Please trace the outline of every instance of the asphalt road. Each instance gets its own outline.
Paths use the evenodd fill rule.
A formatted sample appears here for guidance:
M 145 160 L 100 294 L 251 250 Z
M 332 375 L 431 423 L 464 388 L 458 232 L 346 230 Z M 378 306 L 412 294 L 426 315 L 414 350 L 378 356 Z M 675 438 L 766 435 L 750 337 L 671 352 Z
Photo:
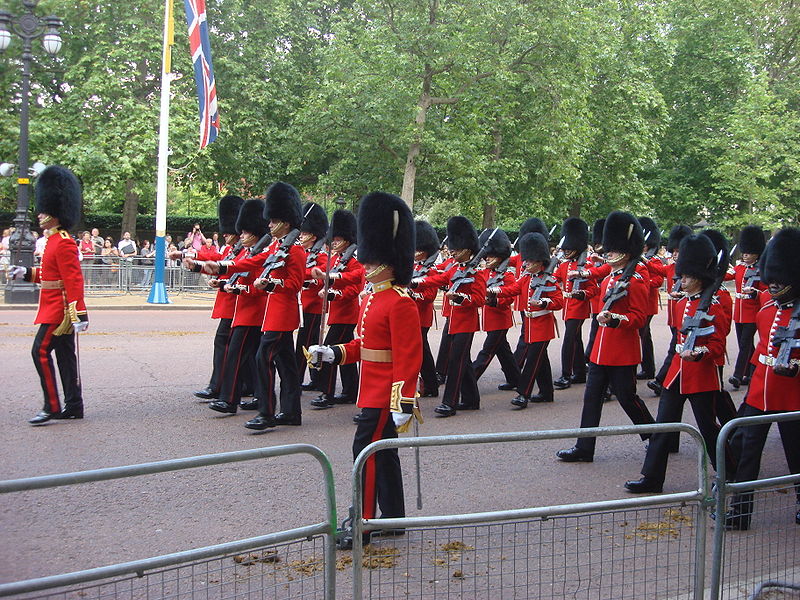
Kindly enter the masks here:
M 315 394 L 304 393 L 303 425 L 253 433 L 241 426 L 254 413 L 220 416 L 192 397 L 191 391 L 205 386 L 209 375 L 214 325 L 207 312 L 194 310 L 145 311 L 137 310 L 93 311 L 90 332 L 81 336 L 80 353 L 86 410 L 85 420 L 31 427 L 26 421 L 42 406 L 40 386 L 29 353 L 35 330 L 32 311 L 6 310 L 0 313 L 0 345 L 3 403 L 0 478 L 7 479 L 91 469 L 298 442 L 314 444 L 330 456 L 336 480 L 336 500 L 341 517 L 350 503 L 354 405 L 316 412 L 307 405 Z M 4 582 L 92 567 L 262 534 L 323 520 L 324 504 L 321 471 L 313 460 L 303 456 L 274 459 L 102 483 L 6 495 L 0 505 L 0 581 Z M 594 464 L 566 464 L 554 459 L 555 450 L 572 445 L 572 440 L 423 449 L 422 453 L 423 511 L 416 510 L 412 451 L 401 449 L 408 515 L 472 512 L 625 497 L 624 480 L 638 477 L 645 446 L 636 436 L 600 439 Z M 556 429 L 578 427 L 584 385 L 556 392 L 556 402 L 517 411 L 508 403 L 515 394 L 496 390 L 503 377 L 495 362 L 480 381 L 483 409 L 446 419 L 434 418 L 435 399 L 423 399 L 423 435 Z M 682 491 L 695 488 L 696 458 L 690 440 L 684 439 L 680 454 L 671 457 L 665 491 Z M 782 474 L 786 470 L 781 448 L 773 431 L 761 474 Z M 657 361 L 663 357 L 669 334 L 660 314 L 653 323 Z M 616 402 L 604 407 L 603 425 L 629 423 Z M 640 381 L 640 393 L 655 416 L 658 402 Z M 559 339 L 549 349 L 555 375 L 559 376 Z M 729 355 L 735 358 L 735 338 L 729 337 Z M 429 334 L 435 351 L 439 333 L 433 329 Z M 744 391 L 733 392 L 738 406 Z M 508 338 L 515 341 L 519 332 L 512 329 Z M 694 422 L 687 406 L 685 420 Z

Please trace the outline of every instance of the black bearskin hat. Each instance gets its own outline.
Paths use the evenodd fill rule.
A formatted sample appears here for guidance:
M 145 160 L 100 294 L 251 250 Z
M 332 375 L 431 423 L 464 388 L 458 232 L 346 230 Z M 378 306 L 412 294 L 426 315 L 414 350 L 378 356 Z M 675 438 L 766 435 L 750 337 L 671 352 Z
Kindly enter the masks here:
M 503 261 L 511 255 L 511 243 L 506 233 L 501 229 L 497 229 L 493 237 L 489 239 L 495 229 L 491 228 L 483 231 L 479 236 L 479 244 L 482 248 L 488 239 L 489 243 L 486 254 L 500 257 Z
M 761 227 L 756 225 L 750 225 L 742 228 L 739 237 L 738 245 L 740 253 L 756 254 L 761 255 L 765 248 L 765 240 L 764 233 Z
M 357 241 L 357 228 L 356 217 L 351 211 L 344 209 L 337 209 L 333 214 L 330 223 L 330 236 L 332 240 L 335 237 L 340 237 L 352 244 Z
M 536 217 L 525 220 L 521 225 L 519 231 L 517 240 L 514 246 L 516 250 L 519 250 L 519 239 L 523 237 L 527 233 L 537 232 L 542 234 L 548 242 L 550 238 L 549 231 L 542 220 Z
M 524 261 L 539 262 L 549 262 L 551 255 L 549 245 L 543 234 L 537 232 L 527 233 L 519 239 L 520 255 Z
M 727 271 L 730 259 L 730 249 L 728 241 L 722 233 L 715 229 L 706 229 L 700 233 L 710 239 L 718 256 L 721 250 L 722 254 L 718 261 L 718 269 L 717 276 L 724 275 Z
M 620 211 L 613 211 L 606 217 L 603 233 L 602 244 L 604 252 L 615 251 L 635 257 L 641 255 L 644 246 L 643 231 L 639 222 L 631 213 Z
M 382 192 L 375 192 L 364 195 L 360 201 L 358 213 L 358 230 L 360 234 L 358 249 L 358 259 L 360 263 L 383 264 L 391 266 L 394 271 L 394 280 L 397 285 L 405 286 L 410 282 L 414 266 L 414 260 L 416 229 L 412 213 L 407 204 L 398 196 Z
M 325 237 L 328 227 L 328 221 L 326 212 L 321 206 L 313 202 L 308 202 L 303 207 L 302 212 L 303 218 L 299 228 L 302 232 L 309 233 L 315 236 L 319 239 Z
M 456 251 L 468 249 L 475 255 L 479 250 L 478 234 L 470 220 L 463 216 L 452 216 L 447 223 L 447 245 L 450 250 Z
M 717 252 L 710 238 L 702 234 L 698 235 L 691 234 L 682 239 L 679 246 L 679 255 L 675 264 L 675 272 L 677 276 L 687 275 L 702 280 L 707 283 L 715 279 L 717 272 Z
M 638 219 L 643 231 L 645 238 L 644 244 L 649 248 L 659 248 L 661 243 L 661 236 L 660 231 L 655 221 L 649 217 L 639 217 Z
M 61 166 L 53 165 L 46 168 L 39 176 L 35 188 L 35 195 L 36 211 L 57 218 L 64 229 L 68 230 L 79 222 L 82 200 L 82 188 L 76 176 L 68 169 Z
M 288 223 L 292 229 L 299 228 L 302 220 L 301 204 L 299 192 L 293 186 L 279 181 L 274 183 L 267 189 L 265 197 L 266 205 L 264 211 L 264 218 L 268 220 L 279 220 Z
M 671 253 L 679 249 L 679 245 L 682 239 L 692 233 L 691 228 L 685 225 L 676 225 L 671 229 L 666 246 L 666 250 Z
M 605 224 L 605 218 L 601 218 L 596 220 L 593 225 L 592 232 L 592 243 L 596 252 L 602 249 L 602 242 L 603 232 Z
M 587 249 L 589 235 L 587 223 L 582 219 L 575 217 L 569 217 L 563 223 L 561 229 L 561 235 L 564 240 L 562 246 L 562 250 L 582 252 Z
M 236 232 L 240 234 L 244 231 L 248 231 L 258 237 L 262 237 L 269 231 L 268 222 L 264 217 L 265 204 L 262 198 L 253 198 L 245 200 L 240 210 L 236 223 Z
M 227 234 L 231 235 L 237 233 L 236 228 L 236 222 L 240 211 L 244 201 L 241 197 L 234 195 L 226 195 L 220 199 L 218 206 L 219 232 L 221 235 Z
M 790 297 L 797 297 L 800 293 L 800 263 L 797 262 L 800 255 L 800 230 L 796 228 L 783 228 L 776 233 L 767 245 L 761 256 L 759 266 L 762 280 L 768 284 L 773 283 L 780 283 L 792 286 L 793 293 Z
M 437 233 L 431 224 L 424 220 L 415 220 L 416 236 L 416 251 L 424 252 L 429 257 L 439 251 L 440 245 Z

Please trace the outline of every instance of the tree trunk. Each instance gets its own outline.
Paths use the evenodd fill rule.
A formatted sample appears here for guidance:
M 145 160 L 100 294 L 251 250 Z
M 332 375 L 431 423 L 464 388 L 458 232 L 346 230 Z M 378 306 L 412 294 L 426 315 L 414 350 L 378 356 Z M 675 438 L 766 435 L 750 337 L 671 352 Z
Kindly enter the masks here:
M 409 147 L 405 168 L 401 195 L 402 199 L 408 204 L 409 208 L 413 209 L 417 165 L 416 161 L 421 151 L 421 145 L 427 112 L 431 105 L 430 90 L 431 80 L 432 76 L 427 68 L 423 81 L 423 89 L 418 102 L 417 114 L 415 119 L 416 131 L 414 140 Z
M 125 197 L 122 216 L 121 233 L 130 232 L 132 238 L 136 239 L 136 220 L 138 212 L 139 195 L 134 190 L 134 181 L 129 179 L 126 183 Z
M 484 202 L 483 204 L 483 208 L 482 229 L 493 228 L 495 227 L 496 210 L 497 208 L 496 204 Z
M 583 200 L 580 198 L 573 198 L 570 203 L 568 211 L 568 217 L 575 217 L 580 218 Z

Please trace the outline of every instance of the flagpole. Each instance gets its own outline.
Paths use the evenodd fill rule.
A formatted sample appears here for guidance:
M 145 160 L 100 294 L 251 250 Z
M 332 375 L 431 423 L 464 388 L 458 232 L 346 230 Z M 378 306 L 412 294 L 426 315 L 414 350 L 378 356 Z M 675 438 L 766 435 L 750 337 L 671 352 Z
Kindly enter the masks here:
M 172 7 L 173 0 L 165 0 L 164 35 L 160 108 L 157 187 L 156 194 L 155 277 L 147 302 L 153 304 L 170 304 L 164 280 L 166 252 L 165 244 L 166 226 L 167 187 L 169 116 L 170 85 L 173 77 L 171 70 L 171 47 L 174 43 L 174 25 Z

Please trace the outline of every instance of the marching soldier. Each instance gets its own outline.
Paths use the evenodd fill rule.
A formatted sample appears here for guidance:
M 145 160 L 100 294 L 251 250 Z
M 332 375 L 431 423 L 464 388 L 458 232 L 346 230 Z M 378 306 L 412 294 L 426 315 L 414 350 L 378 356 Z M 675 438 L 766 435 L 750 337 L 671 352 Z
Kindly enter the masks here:
M 639 333 L 642 351 L 641 371 L 637 373 L 637 380 L 649 380 L 655 377 L 655 365 L 654 350 L 651 331 L 651 324 L 653 317 L 659 312 L 660 294 L 660 289 L 665 278 L 659 273 L 663 265 L 656 253 L 660 247 L 661 237 L 657 224 L 650 217 L 640 217 L 639 220 L 645 235 L 643 260 L 649 277 L 648 286 L 648 303 L 645 322 Z
M 599 323 L 596 318 L 597 314 L 602 310 L 603 302 L 598 286 L 598 293 L 590 299 L 590 328 L 588 340 L 585 349 L 585 359 L 588 364 Z M 602 247 L 602 236 L 605 223 L 605 219 L 601 218 L 596 220 L 593 225 L 592 234 L 593 253 L 590 258 L 594 267 L 597 268 L 605 265 L 605 261 L 603 257 L 604 251 Z M 592 277 L 596 282 L 598 278 Z
M 329 310 L 327 321 L 329 327 L 325 340 L 325 345 L 343 344 L 352 340 L 358 317 L 359 305 L 359 295 L 364 287 L 364 268 L 355 256 L 357 235 L 357 225 L 355 215 L 348 210 L 340 209 L 334 212 L 330 223 L 332 260 L 330 274 L 315 266 L 312 270 L 313 277 L 324 282 L 326 275 L 331 279 L 328 294 Z M 351 404 L 356 402 L 358 391 L 358 369 L 355 363 L 347 363 L 339 366 L 323 364 L 317 379 L 322 394 L 310 403 L 314 408 L 327 409 L 336 404 Z M 342 385 L 342 395 L 335 394 L 337 374 L 337 369 L 341 375 Z
M 225 292 L 222 288 L 226 280 L 210 279 L 208 283 L 210 287 L 217 288 L 217 292 L 211 318 L 219 320 L 213 343 L 213 366 L 211 378 L 206 388 L 193 393 L 195 397 L 208 400 L 218 399 L 221 385 L 221 375 L 230 336 L 236 301 L 236 295 Z M 238 234 L 236 230 L 236 222 L 242 205 L 244 201 L 240 196 L 228 195 L 220 199 L 218 207 L 219 233 L 224 236 L 226 244 L 222 260 L 232 260 L 241 253 L 246 253 L 246 249 L 238 242 Z
M 800 360 L 800 270 L 797 259 L 800 254 L 800 229 L 786 228 L 777 232 L 764 251 L 760 264 L 761 280 L 768 285 L 768 291 L 760 294 L 763 304 L 756 317 L 759 340 L 754 356 L 755 367 L 747 394 L 739 412 L 742 417 L 795 411 L 800 410 L 800 379 L 798 372 Z M 738 428 L 730 442 L 739 466 L 731 474 L 732 481 L 741 482 L 755 480 L 758 476 L 763 449 L 771 423 Z M 777 423 L 790 474 L 800 474 L 800 420 Z M 753 492 L 745 492 L 733 497 L 730 511 L 725 516 L 725 528 L 735 530 L 747 530 L 750 526 L 753 504 Z M 796 500 L 800 505 L 800 488 L 795 485 Z M 795 522 L 800 526 L 800 509 L 795 516 Z
M 410 281 L 413 269 L 415 228 L 413 218 L 407 205 L 397 196 L 378 192 L 366 195 L 360 202 L 358 224 L 360 233 L 359 254 L 373 291 L 365 297 L 361 305 L 356 338 L 348 343 L 334 346 L 312 346 L 309 350 L 310 360 L 322 360 L 329 364 L 351 364 L 359 362 L 361 366 L 361 381 L 357 404 L 361 411 L 353 443 L 353 458 L 373 441 L 396 438 L 398 430 L 405 430 L 416 410 L 416 391 L 422 357 L 422 341 L 417 308 L 404 288 Z M 368 520 L 378 517 L 377 506 L 383 518 L 405 517 L 402 473 L 397 449 L 388 449 L 372 454 L 362 471 L 363 517 Z M 350 547 L 353 539 L 347 539 L 339 547 Z M 397 534 L 401 531 L 388 531 L 383 534 Z
M 307 362 L 303 349 L 309 347 L 318 341 L 321 322 L 322 306 L 322 299 L 319 294 L 322 289 L 321 281 L 314 278 L 312 272 L 313 268 L 326 269 L 328 254 L 325 245 L 325 238 L 328 227 L 327 215 L 322 207 L 315 203 L 309 202 L 304 205 L 303 210 L 304 217 L 300 227 L 300 242 L 306 253 L 305 277 L 300 297 L 302 308 L 302 325 L 298 332 L 295 351 L 299 378 L 303 380 Z M 313 369 L 309 371 L 311 382 L 301 386 L 303 390 L 316 390 L 318 371 Z
M 764 232 L 760 226 L 750 225 L 741 230 L 738 244 L 742 259 L 735 265 L 734 274 L 736 288 L 733 319 L 734 319 L 739 350 L 733 373 L 728 382 L 736 389 L 743 385 L 748 385 L 753 368 L 750 362 L 753 352 L 753 345 L 756 329 L 755 317 L 759 309 L 758 292 L 767 289 L 760 276 L 758 261 L 765 247 Z
M 526 349 L 525 334 L 524 300 L 521 295 L 516 297 L 514 307 L 519 313 L 521 325 L 519 337 L 514 351 L 514 355 L 521 370 L 524 361 L 524 357 Z M 519 240 L 527 233 L 539 232 L 549 243 L 549 232 L 543 221 L 538 218 L 534 217 L 525 220 L 521 225 L 518 233 L 518 237 L 514 245 L 516 250 L 519 250 Z M 510 259 L 510 266 L 514 267 L 516 280 L 523 276 L 525 271 L 521 254 L 517 253 Z M 507 383 L 498 388 L 502 390 L 512 390 L 515 388 Z
M 512 310 L 513 297 L 500 297 L 496 294 L 487 298 L 486 303 L 482 308 L 482 330 L 487 333 L 483 346 L 473 363 L 473 369 L 478 380 L 485 371 L 496 355 L 506 382 L 516 388 L 519 382 L 520 370 L 507 339 L 508 329 L 513 325 Z M 509 266 L 511 247 L 507 234 L 501 230 L 496 230 L 491 238 L 492 230 L 486 229 L 479 237 L 479 244 L 488 244 L 485 263 L 484 275 L 487 280 L 487 288 L 501 288 L 516 282 L 513 271 Z
M 589 316 L 591 299 L 598 295 L 599 291 L 596 281 L 589 278 L 585 279 L 577 275 L 569 276 L 570 271 L 579 271 L 594 264 L 587 256 L 588 242 L 588 224 L 581 219 L 572 217 L 565 220 L 560 231 L 563 237 L 562 249 L 566 258 L 559 266 L 554 274 L 562 289 L 564 299 L 563 316 L 565 327 L 561 351 L 562 376 L 553 382 L 555 389 L 567 389 L 574 383 L 586 383 L 586 362 L 582 334 L 583 323 Z
M 563 297 L 554 277 L 545 271 L 552 259 L 548 243 L 542 234 L 536 232 L 523 235 L 518 242 L 524 269 L 522 276 L 513 284 L 500 288 L 494 287 L 489 290 L 491 294 L 500 297 L 508 297 L 519 296 L 523 298 L 525 343 L 520 381 L 517 387 L 518 395 L 510 403 L 516 407 L 526 408 L 529 402 L 553 402 L 552 372 L 547 351 L 550 340 L 555 337 L 555 322 L 554 311 L 562 309 Z M 539 394 L 533 395 L 534 381 L 539 385 Z
M 53 165 L 44 170 L 39 177 L 35 190 L 36 207 L 40 227 L 49 233 L 40 267 L 12 266 L 9 271 L 9 278 L 21 278 L 41 285 L 38 310 L 34 322 L 40 325 L 33 344 L 32 355 L 39 376 L 44 397 L 43 409 L 28 421 L 34 425 L 41 425 L 52 419 L 82 419 L 84 415 L 82 390 L 76 346 L 76 336 L 88 329 L 88 316 L 84 300 L 84 285 L 76 243 L 67 231 L 80 219 L 82 191 L 79 181 L 71 171 L 63 167 Z M 60 377 L 64 388 L 64 409 L 61 408 L 52 354 L 55 350 Z
M 636 393 L 636 366 L 642 361 L 638 330 L 645 324 L 648 296 L 647 273 L 643 266 L 636 267 L 644 245 L 642 228 L 634 216 L 626 212 L 614 211 L 606 218 L 602 243 L 611 272 L 602 282 L 601 291 L 605 304 L 597 317 L 599 328 L 592 350 L 583 402 L 581 427 L 597 427 L 600 422 L 604 392 L 609 384 L 624 410 L 635 424 L 652 424 L 653 419 L 646 406 Z M 558 451 L 557 457 L 566 462 L 592 462 L 597 438 L 585 437 L 578 439 L 575 447 Z
M 681 279 L 681 286 L 684 296 L 677 304 L 677 312 L 681 317 L 682 326 L 677 333 L 675 353 L 664 381 L 664 387 L 661 393 L 657 418 L 658 423 L 680 422 L 684 403 L 689 400 L 699 429 L 703 436 L 712 465 L 716 468 L 718 458 L 715 452 L 717 439 L 720 428 L 716 412 L 716 401 L 723 384 L 717 364 L 724 355 L 727 334 L 730 329 L 730 316 L 716 295 L 728 264 L 727 253 L 719 259 L 715 248 L 709 238 L 702 234 L 686 236 L 680 243 L 679 255 L 675 264 L 675 272 Z M 656 433 L 651 437 L 642 471 L 642 478 L 625 482 L 626 489 L 633 493 L 657 493 L 662 491 L 673 433 Z M 701 310 L 707 317 L 689 328 L 690 319 L 698 317 Z M 690 338 L 691 332 L 703 330 L 709 326 L 713 331 Z
M 437 234 L 434 229 L 427 221 L 415 220 L 416 238 L 415 265 L 412 280 L 409 286 L 412 290 L 409 295 L 415 301 L 419 314 L 422 339 L 422 365 L 420 373 L 420 397 L 438 397 L 438 388 L 439 384 L 435 364 L 428 340 L 428 332 L 433 323 L 434 303 L 439 288 L 435 285 L 427 286 L 423 284 L 427 277 L 438 274 L 435 263 L 439 255 L 440 245 Z

